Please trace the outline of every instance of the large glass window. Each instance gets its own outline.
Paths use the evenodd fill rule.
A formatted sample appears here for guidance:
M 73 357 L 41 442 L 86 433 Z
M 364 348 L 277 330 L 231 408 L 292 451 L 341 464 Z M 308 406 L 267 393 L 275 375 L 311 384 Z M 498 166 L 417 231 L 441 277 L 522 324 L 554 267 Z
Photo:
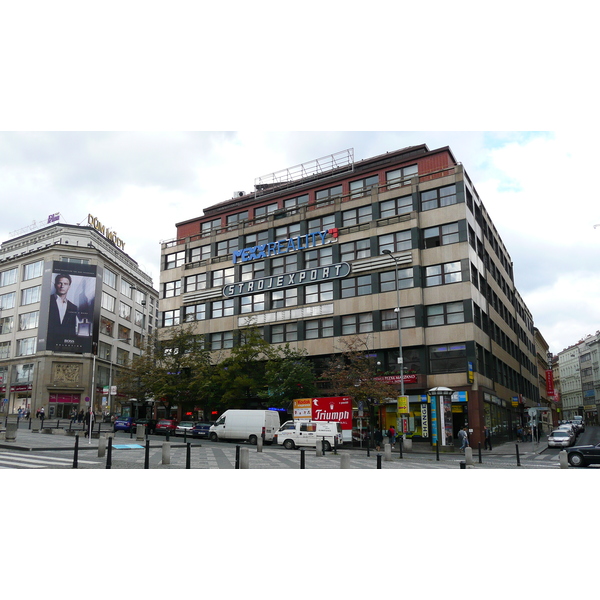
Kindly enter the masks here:
M 40 260 L 26 265 L 24 265 L 23 271 L 23 280 L 29 280 L 38 277 L 42 276 L 43 272 L 43 260 Z
M 317 249 L 304 251 L 305 268 L 312 268 L 329 265 L 333 264 L 333 251 L 331 246 L 328 246 Z
M 398 285 L 399 289 L 405 289 L 414 287 L 414 276 L 413 267 L 403 269 L 398 269 Z M 380 273 L 380 291 L 383 292 L 395 290 L 397 289 L 396 282 L 396 270 L 388 272 Z
M 305 303 L 307 304 L 326 301 L 333 300 L 333 282 L 325 282 L 317 284 L 305 286 Z
M 202 223 L 201 228 L 202 235 L 203 234 L 207 234 L 211 232 L 212 230 L 217 229 L 221 227 L 221 220 L 220 218 L 210 221 Z
M 424 247 L 427 248 L 437 247 L 459 242 L 459 232 L 458 223 L 450 223 L 445 225 L 428 228 L 423 230 Z
M 14 316 L 9 316 L 7 317 L 0 317 L 0 334 L 5 334 L 12 333 L 14 325 Z M 33 314 L 32 312 L 27 314 Z M 37 310 L 36 313 L 37 315 Z
M 17 364 L 15 367 L 15 382 L 20 384 L 33 382 L 34 367 L 34 363 L 29 363 L 25 364 Z
M 297 323 L 293 322 L 295 323 L 278 324 L 271 326 L 271 343 L 280 343 L 296 341 L 298 339 L 297 334 Z
M 0 309 L 4 310 L 14 308 L 15 306 L 15 302 L 16 296 L 15 292 L 10 292 L 5 294 L 0 295 Z
M 178 309 L 176 310 L 167 311 L 163 312 L 163 326 L 166 327 L 178 325 L 180 324 L 180 312 Z
M 37 337 L 26 338 L 17 340 L 17 351 L 16 356 L 23 356 L 32 355 L 36 353 Z
M 19 315 L 19 331 L 34 329 L 38 327 L 39 319 L 39 311 L 32 311 L 34 312 L 23 313 Z
M 238 249 L 238 237 L 229 239 L 217 242 L 216 249 L 216 256 L 226 256 L 231 254 Z
M 381 327 L 383 331 L 392 330 L 397 330 L 398 324 L 396 309 L 390 309 L 381 311 Z M 400 320 L 401 328 L 416 327 L 416 315 L 414 306 L 409 307 L 401 307 L 400 314 Z
M 110 295 L 105 292 L 102 292 L 101 305 L 102 308 L 109 311 L 114 313 L 116 304 L 116 298 Z
M 456 261 L 454 262 L 429 266 L 425 268 L 425 287 L 429 287 L 459 282 L 462 281 L 461 261 Z
M 350 182 L 350 186 L 351 198 L 355 198 L 363 196 L 371 193 L 372 187 L 377 187 L 379 183 L 379 179 L 378 175 L 374 175 L 366 178 Z
M 300 235 L 301 231 L 300 222 L 278 227 L 275 230 L 275 241 L 282 241 Z
M 242 211 L 242 212 L 227 216 L 227 225 L 229 226 L 248 220 L 248 211 Z
M 290 306 L 296 306 L 298 303 L 298 292 L 297 288 L 285 288 L 287 289 L 276 290 L 271 293 L 271 309 L 277 309 L 286 308 Z
M 233 332 L 229 331 L 230 332 L 224 332 L 214 333 L 210 334 L 210 345 L 211 351 L 232 348 L 233 346 Z
M 418 165 L 415 164 L 390 171 L 386 173 L 386 181 L 388 189 L 392 189 L 400 186 L 409 184 L 411 178 L 418 176 Z
M 21 292 L 21 306 L 32 304 L 40 301 L 41 297 L 41 286 L 34 286 L 34 287 L 23 289 Z
M 205 245 L 193 248 L 190 251 L 190 262 L 196 262 L 206 260 L 211 257 L 211 248 L 210 244 Z
M 363 314 L 348 315 L 342 316 L 342 335 L 347 335 L 373 332 L 373 320 L 372 313 L 361 313 Z
M 284 202 L 284 208 L 288 210 L 297 207 L 303 206 L 308 204 L 309 198 L 308 193 L 294 198 L 286 199 Z
M 100 332 L 105 335 L 113 337 L 114 331 L 114 322 L 111 320 L 101 316 L 100 323 Z
M 132 307 L 122 302 L 119 302 L 119 316 L 123 319 L 130 321 L 131 319 L 131 315 Z
M 185 262 L 185 251 L 182 251 L 174 253 L 168 254 L 165 257 L 165 269 L 170 269 L 182 266 Z
M 254 211 L 254 216 L 255 220 L 262 219 L 266 218 L 266 216 L 274 212 L 278 209 L 278 205 L 276 204 L 272 204 L 255 208 Z
M 297 270 L 298 258 L 298 253 L 291 254 L 277 257 L 271 259 L 271 275 L 275 275 L 288 273 L 293 272 Z
M 4 342 L 0 342 L 0 358 L 9 358 L 10 356 L 10 351 L 11 343 L 10 341 L 6 341 Z
M 449 303 L 430 306 L 427 307 L 427 326 L 432 326 L 445 325 L 464 322 L 464 307 L 463 302 L 452 302 L 454 303 Z
M 346 298 L 372 294 L 371 275 L 363 275 L 365 276 L 346 278 L 341 280 L 341 297 Z
M 380 218 L 389 218 L 398 215 L 410 213 L 413 209 L 412 196 L 406 196 L 388 200 L 380 202 Z
M 198 305 L 184 306 L 184 322 L 191 322 L 200 320 L 204 320 L 206 317 L 206 304 L 196 304 Z
M 348 210 L 342 212 L 342 227 L 357 225 L 358 224 L 369 223 L 372 219 L 372 206 L 368 205 L 359 208 Z
M 107 268 L 104 268 L 103 277 L 103 282 L 113 289 L 117 290 L 117 276 L 114 272 Z
M 336 197 L 340 197 L 342 194 L 342 186 L 338 185 L 333 187 L 322 190 L 317 191 L 315 195 L 316 202 L 326 204 L 328 200 L 332 202 Z
M 248 281 L 259 278 L 264 277 L 265 273 L 265 260 L 253 262 L 242 264 L 241 269 L 241 281 Z
M 247 248 L 253 247 L 259 245 L 263 245 L 268 243 L 268 230 L 264 230 L 256 233 L 248 234 L 244 237 L 244 247 Z
M 201 273 L 195 275 L 187 276 L 185 279 L 185 292 L 190 292 L 203 290 L 206 288 L 207 274 L 205 273 Z
M 234 300 L 232 299 L 225 300 L 215 301 L 211 303 L 211 318 L 218 318 L 226 316 L 230 316 L 234 314 Z
M 393 252 L 407 251 L 412 249 L 412 233 L 410 229 L 389 234 L 379 236 L 378 240 L 379 244 L 379 254 L 382 254 L 386 250 Z
M 18 268 L 14 268 L 0 272 L 0 287 L 1 287 L 13 284 L 17 282 Z
M 265 307 L 265 293 L 257 294 L 241 297 L 241 313 L 244 314 L 257 312 L 264 311 Z
M 175 280 L 177 281 L 168 282 L 164 283 L 163 294 L 163 298 L 168 298 L 178 296 L 181 294 L 181 280 Z
M 466 344 L 454 344 L 429 347 L 430 372 L 433 374 L 442 373 L 453 373 L 466 371 Z
M 305 321 L 305 339 L 318 339 L 333 336 L 333 318 L 326 318 L 322 319 Z
M 424 211 L 442 207 L 457 203 L 456 189 L 456 185 L 451 185 L 426 191 L 421 193 L 421 210 Z
M 212 287 L 220 287 L 229 284 L 234 283 L 234 267 L 224 269 L 216 270 L 212 272 Z
M 308 232 L 320 231 L 324 231 L 335 227 L 335 215 L 331 214 L 318 218 L 312 219 L 308 221 Z
M 341 262 L 350 261 L 367 258 L 371 255 L 370 246 L 370 240 L 367 239 L 344 243 L 340 245 Z

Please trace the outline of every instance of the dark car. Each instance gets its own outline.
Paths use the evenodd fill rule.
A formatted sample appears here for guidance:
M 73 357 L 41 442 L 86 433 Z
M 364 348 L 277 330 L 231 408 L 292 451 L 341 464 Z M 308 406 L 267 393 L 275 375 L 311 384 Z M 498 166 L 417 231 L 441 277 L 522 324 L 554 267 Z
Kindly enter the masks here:
M 574 446 L 567 449 L 568 459 L 569 464 L 574 467 L 587 466 L 591 464 L 600 464 L 600 443 L 595 445 L 588 445 Z
M 149 434 L 153 434 L 157 423 L 158 422 L 154 419 L 141 418 L 136 420 L 133 426 L 133 431 L 137 433 L 137 426 L 146 426 L 146 432 Z
M 162 419 L 158 421 L 155 427 L 154 432 L 156 434 L 167 435 L 165 434 L 174 435 L 177 427 L 177 421 L 169 419 Z
M 209 436 L 209 430 L 212 423 L 203 422 L 199 422 L 194 425 L 190 432 L 193 437 L 197 437 L 208 438 Z
M 115 421 L 113 427 L 113 432 L 122 431 L 131 432 L 135 420 L 131 417 L 118 417 Z

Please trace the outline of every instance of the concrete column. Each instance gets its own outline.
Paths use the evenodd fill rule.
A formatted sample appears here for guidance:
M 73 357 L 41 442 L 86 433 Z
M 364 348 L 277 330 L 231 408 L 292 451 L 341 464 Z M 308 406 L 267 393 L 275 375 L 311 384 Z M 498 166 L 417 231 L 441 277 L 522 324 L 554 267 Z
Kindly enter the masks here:
M 559 453 L 559 460 L 560 468 L 568 468 L 569 466 L 568 461 L 567 454 L 566 450 L 561 450 Z
M 473 461 L 472 448 L 468 446 L 468 447 L 465 448 L 465 460 L 466 464 L 471 466 L 474 464 Z
M 391 461 L 392 459 L 392 455 L 391 444 L 385 442 L 384 447 L 384 461 Z
M 403 451 L 411 452 L 413 448 L 413 443 L 412 439 L 406 439 L 406 437 L 403 441 Z
M 5 441 L 12 442 L 16 441 L 17 433 L 17 422 L 10 422 L 10 421 L 6 423 Z
M 343 469 L 349 469 L 350 467 L 350 455 L 347 453 L 342 453 L 340 457 L 340 468 Z
M 246 447 L 242 448 L 240 448 L 239 467 L 241 469 L 249 469 L 249 449 Z
M 262 452 L 263 450 L 263 444 L 264 442 L 261 435 L 257 439 L 257 452 Z
M 163 442 L 162 449 L 162 464 L 171 464 L 170 449 L 171 445 L 170 442 Z
M 99 438 L 98 445 L 98 457 L 104 457 L 105 455 L 107 444 L 107 438 L 103 436 Z
M 316 447 L 316 455 L 317 457 L 322 456 L 324 455 L 322 447 L 322 444 L 320 440 L 317 440 Z
M 136 441 L 144 441 L 145 439 L 146 431 L 146 427 L 145 425 L 139 426 L 139 424 L 136 428 Z

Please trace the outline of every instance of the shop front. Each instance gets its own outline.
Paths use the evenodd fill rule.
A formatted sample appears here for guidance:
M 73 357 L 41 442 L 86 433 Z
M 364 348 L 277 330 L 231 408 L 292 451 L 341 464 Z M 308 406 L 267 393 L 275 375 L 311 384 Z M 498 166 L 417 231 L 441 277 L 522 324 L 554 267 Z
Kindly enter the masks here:
M 81 399 L 81 393 L 59 392 L 49 394 L 48 412 L 47 414 L 48 418 L 70 418 L 73 412 L 78 412 Z

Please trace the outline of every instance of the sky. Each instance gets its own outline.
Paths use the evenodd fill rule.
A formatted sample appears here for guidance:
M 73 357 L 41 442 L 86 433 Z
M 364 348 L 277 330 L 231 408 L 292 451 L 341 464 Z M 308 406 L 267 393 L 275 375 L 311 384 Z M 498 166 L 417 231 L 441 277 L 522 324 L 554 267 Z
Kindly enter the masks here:
M 516 285 L 551 351 L 555 353 L 600 329 L 600 279 L 597 272 L 600 240 L 600 205 L 586 178 L 577 174 L 594 172 L 595 153 L 591 153 L 585 132 L 561 131 L 532 132 L 414 131 L 267 131 L 243 130 L 222 132 L 99 132 L 5 131 L 0 133 L 0 197 L 3 203 L 0 238 L 3 242 L 35 224 L 44 224 L 49 214 L 60 213 L 62 223 L 85 224 L 90 213 L 125 242 L 125 251 L 153 278 L 155 289 L 159 286 L 160 241 L 176 238 L 176 223 L 202 215 L 203 208 L 232 198 L 234 191 L 253 191 L 255 178 L 351 148 L 356 161 L 423 142 L 431 149 L 449 145 L 457 160 L 463 164 L 513 261 Z

